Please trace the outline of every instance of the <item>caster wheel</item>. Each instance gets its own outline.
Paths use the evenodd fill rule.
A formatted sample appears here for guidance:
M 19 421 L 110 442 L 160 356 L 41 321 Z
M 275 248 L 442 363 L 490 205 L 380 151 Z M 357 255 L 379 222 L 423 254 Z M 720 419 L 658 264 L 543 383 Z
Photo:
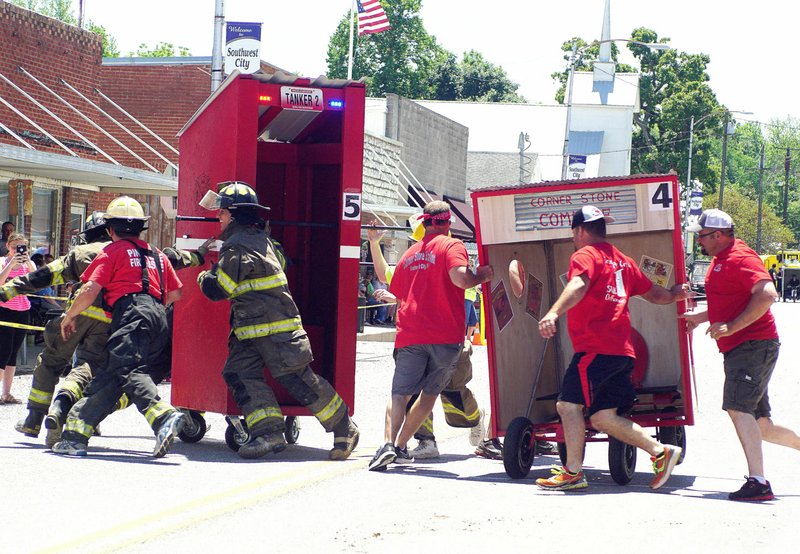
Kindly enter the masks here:
M 178 433 L 178 437 L 185 443 L 195 443 L 201 440 L 204 436 L 207 430 L 207 425 L 203 416 L 199 413 L 195 411 L 185 412 L 187 419 L 180 433 Z
M 295 416 L 287 416 L 285 419 L 285 426 L 284 435 L 286 440 L 288 444 L 295 444 L 299 438 L 300 428 L 298 418 Z

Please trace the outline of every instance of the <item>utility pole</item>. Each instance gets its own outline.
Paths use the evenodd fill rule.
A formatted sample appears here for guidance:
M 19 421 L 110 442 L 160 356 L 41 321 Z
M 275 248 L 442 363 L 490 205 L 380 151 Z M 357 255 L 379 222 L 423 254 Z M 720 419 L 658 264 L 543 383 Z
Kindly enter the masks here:
M 762 144 L 760 153 L 759 172 L 758 203 L 757 235 L 756 244 L 756 253 L 760 254 L 761 248 L 762 226 L 763 187 L 763 176 L 765 168 L 765 160 L 764 162 L 765 154 L 764 145 Z
M 789 181 L 789 177 L 791 162 L 791 156 L 790 149 L 788 146 L 786 150 L 785 165 L 785 179 L 783 195 L 783 210 L 782 217 L 784 225 L 788 225 L 788 197 Z
M 726 108 L 724 115 L 723 132 L 722 153 L 721 168 L 720 183 L 718 203 L 718 209 L 723 210 L 723 200 L 727 153 L 727 145 L 728 129 L 729 113 Z
M 214 31 L 213 38 L 212 56 L 211 79 L 211 89 L 212 93 L 221 85 L 223 78 L 223 47 L 225 26 L 224 5 L 224 0 L 216 0 L 215 5 Z

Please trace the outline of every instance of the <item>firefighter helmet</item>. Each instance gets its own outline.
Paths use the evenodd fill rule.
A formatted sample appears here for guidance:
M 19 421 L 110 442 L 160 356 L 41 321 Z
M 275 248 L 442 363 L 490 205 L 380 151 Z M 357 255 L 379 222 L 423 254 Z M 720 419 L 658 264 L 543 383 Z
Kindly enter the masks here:
M 259 204 L 259 200 L 255 191 L 246 183 L 239 181 L 218 183 L 219 197 L 219 208 L 226 209 L 233 211 L 242 208 L 259 208 L 265 210 L 269 210 L 270 208 Z
M 83 236 L 87 242 L 94 242 L 98 238 L 103 236 L 106 228 L 106 223 L 103 212 L 99 211 L 93 211 L 86 219 L 84 230 L 78 234 Z
M 128 196 L 121 196 L 112 201 L 109 205 L 104 215 L 105 223 L 118 234 L 139 234 L 144 230 L 145 224 L 149 217 L 144 215 L 144 211 L 140 203 L 136 200 Z

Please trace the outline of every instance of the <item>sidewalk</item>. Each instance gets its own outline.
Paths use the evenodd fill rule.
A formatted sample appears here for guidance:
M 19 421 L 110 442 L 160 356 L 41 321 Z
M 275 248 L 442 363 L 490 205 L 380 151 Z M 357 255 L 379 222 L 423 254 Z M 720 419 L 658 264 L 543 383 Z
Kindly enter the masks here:
M 396 333 L 396 327 L 383 327 L 379 326 L 365 325 L 363 333 L 357 333 L 357 341 L 389 342 L 394 342 Z

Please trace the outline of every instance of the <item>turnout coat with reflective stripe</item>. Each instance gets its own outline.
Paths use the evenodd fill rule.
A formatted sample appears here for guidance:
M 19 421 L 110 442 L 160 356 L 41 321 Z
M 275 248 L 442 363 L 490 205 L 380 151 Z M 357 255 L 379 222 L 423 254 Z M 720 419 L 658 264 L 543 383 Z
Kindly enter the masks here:
M 231 231 L 220 251 L 218 264 L 210 271 L 201 273 L 197 280 L 204 294 L 211 300 L 231 299 L 231 327 L 239 341 L 303 329 L 298 309 L 289 291 L 286 277 L 274 247 L 266 231 L 232 222 L 226 231 Z
M 17 277 L 5 285 L 3 292 L 9 299 L 21 294 L 31 294 L 43 288 L 72 282 L 76 283 L 71 298 L 73 298 L 82 284 L 80 280 L 81 275 L 94 259 L 110 242 L 110 237 L 106 240 L 99 240 L 86 244 L 76 245 L 70 252 L 33 272 Z M 102 295 L 99 295 L 95 303 L 80 314 L 109 324 L 111 320 L 111 314 L 102 309 Z

